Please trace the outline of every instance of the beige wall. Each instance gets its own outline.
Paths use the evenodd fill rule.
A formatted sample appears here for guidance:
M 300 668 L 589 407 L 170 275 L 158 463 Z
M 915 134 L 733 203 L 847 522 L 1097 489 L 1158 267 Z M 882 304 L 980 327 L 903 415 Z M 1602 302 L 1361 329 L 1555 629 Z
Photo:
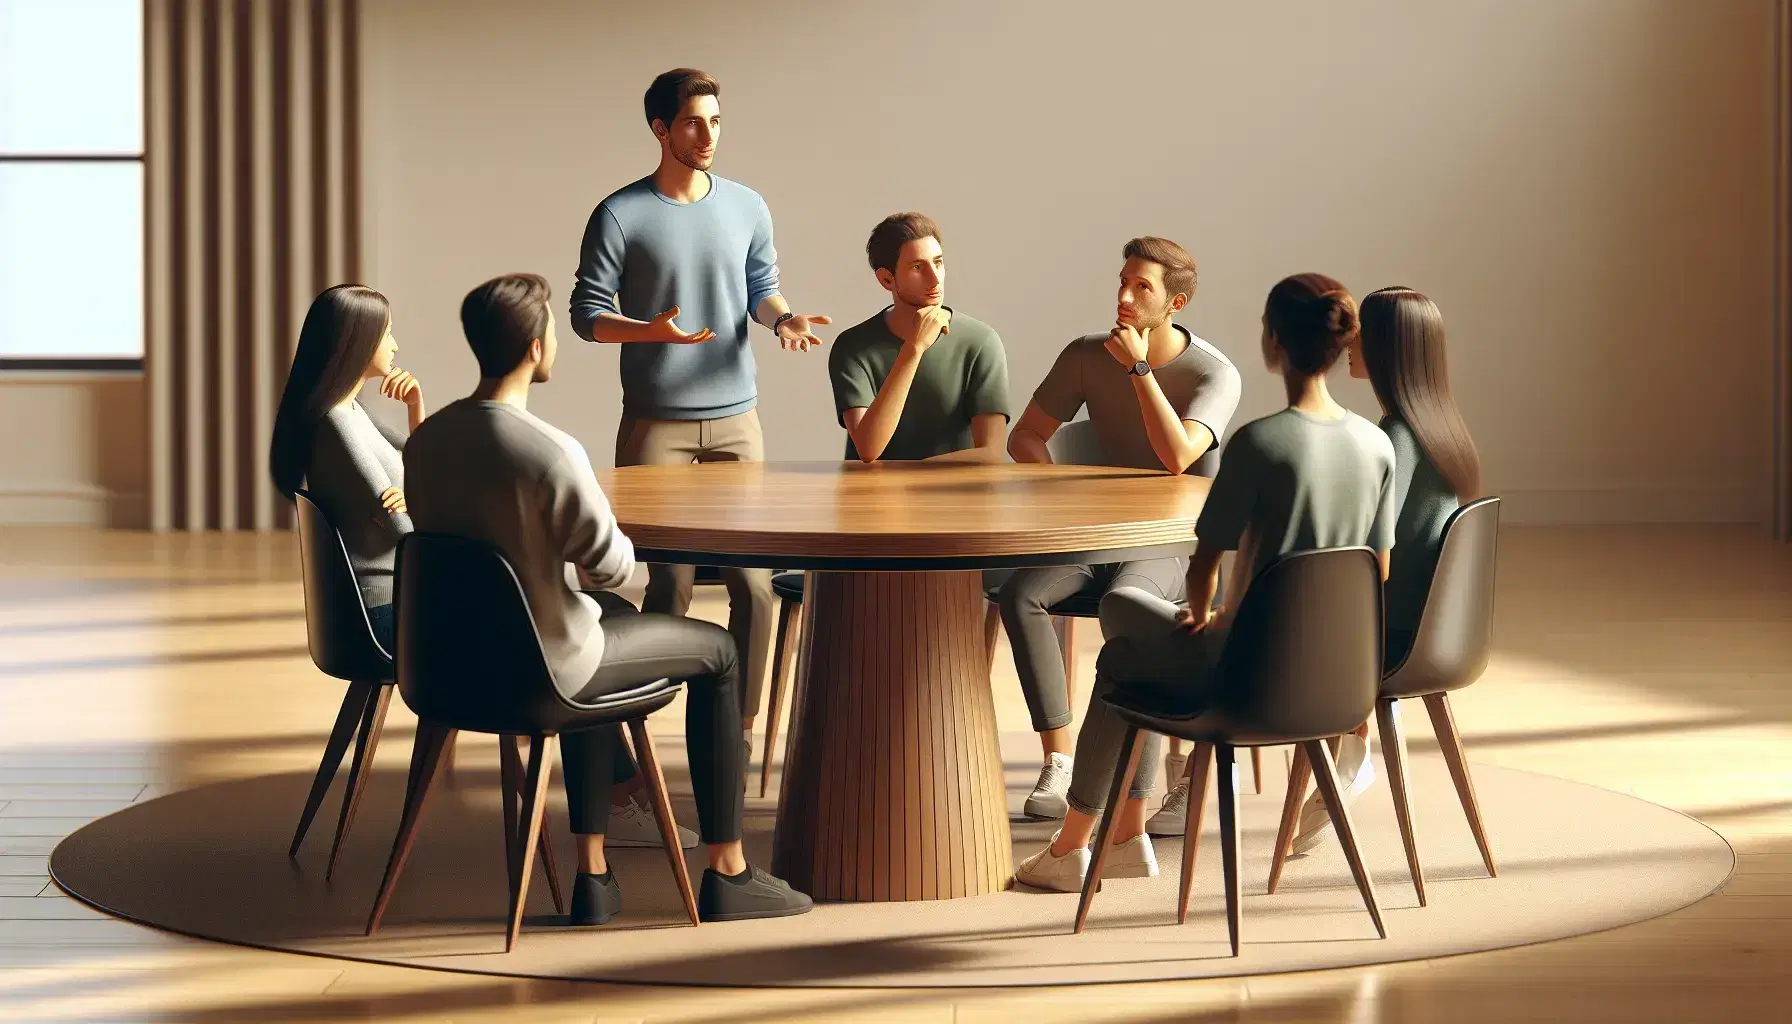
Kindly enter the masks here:
M 1008 345 L 1017 411 L 1066 339 L 1110 325 L 1119 247 L 1131 234 L 1160 233 L 1184 242 L 1201 262 L 1201 288 L 1183 322 L 1230 354 L 1246 375 L 1239 422 L 1277 409 L 1280 389 L 1257 358 L 1258 318 L 1264 293 L 1283 274 L 1321 269 L 1361 292 L 1399 282 L 1430 292 L 1447 314 L 1459 397 L 1484 454 L 1489 487 L 1510 496 L 1515 519 L 1768 520 L 1769 488 L 1773 68 L 1771 0 L 1404 0 L 1352 4 L 917 0 L 904 4 L 690 1 L 676 5 L 530 0 L 374 0 L 365 6 L 370 283 L 394 298 L 403 360 L 438 404 L 467 390 L 474 374 L 455 320 L 459 297 L 486 276 L 522 268 L 550 275 L 561 329 L 582 226 L 597 200 L 650 169 L 657 154 L 640 112 L 640 94 L 655 73 L 682 63 L 708 68 L 723 80 L 726 129 L 716 170 L 759 189 L 774 211 L 787 295 L 800 310 L 831 313 L 840 327 L 874 313 L 883 297 L 861 257 L 865 233 L 883 213 L 919 208 L 943 224 L 951 271 L 948 301 L 995 325 Z M 774 459 L 838 458 L 823 356 L 778 353 L 757 330 L 763 414 Z M 608 463 L 619 402 L 615 350 L 573 342 L 534 407 L 584 440 L 598 463 Z M 1376 409 L 1366 386 L 1341 381 L 1340 395 L 1365 415 Z
M 54 373 L 22 373 L 0 377 L 0 525 L 79 524 L 135 528 L 145 526 L 146 463 L 144 381 L 135 375 Z

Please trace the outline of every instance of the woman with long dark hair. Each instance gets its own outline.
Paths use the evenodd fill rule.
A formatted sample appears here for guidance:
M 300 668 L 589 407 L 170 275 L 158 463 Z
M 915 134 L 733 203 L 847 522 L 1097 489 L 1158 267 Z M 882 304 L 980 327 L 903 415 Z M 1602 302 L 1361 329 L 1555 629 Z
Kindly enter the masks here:
M 1408 287 L 1389 287 L 1370 293 L 1362 303 L 1360 340 L 1349 349 L 1351 376 L 1370 381 L 1384 415 L 1379 423 L 1393 445 L 1396 458 L 1396 497 L 1400 507 L 1386 591 L 1387 663 L 1394 666 L 1407 653 L 1426 598 L 1448 517 L 1462 504 L 1481 495 L 1481 467 L 1477 449 L 1457 406 L 1449 382 L 1442 315 L 1432 299 Z
M 394 561 L 398 538 L 412 529 L 404 498 L 401 450 L 406 437 L 369 416 L 356 399 L 366 381 L 379 381 L 379 394 L 405 403 L 412 431 L 426 418 L 422 390 L 413 376 L 393 364 L 397 346 L 391 331 L 390 303 L 381 293 L 359 285 L 338 285 L 316 296 L 307 313 L 275 419 L 269 459 L 275 485 L 289 498 L 303 486 L 342 536 L 377 639 L 390 651 L 393 631 L 392 602 Z
M 1385 589 L 1385 665 L 1398 665 L 1409 652 L 1436 565 L 1445 524 L 1457 507 L 1479 495 L 1481 469 L 1477 450 L 1457 407 L 1449 383 L 1442 316 L 1433 300 L 1410 288 L 1395 286 L 1369 293 L 1360 306 L 1361 331 L 1347 349 L 1351 376 L 1370 380 L 1383 414 L 1380 423 L 1395 452 L 1395 498 L 1398 509 Z M 1312 849 L 1332 826 L 1317 791 L 1304 805 L 1292 849 L 1298 853 Z M 1364 729 L 1362 745 L 1350 741 L 1340 750 L 1340 769 L 1356 766 L 1348 792 L 1360 792 L 1374 776 Z
M 1050 844 L 1018 865 L 1016 881 L 1036 887 L 1074 892 L 1081 887 L 1090 859 L 1089 850 L 1125 736 L 1125 723 L 1102 698 L 1119 686 L 1156 688 L 1166 701 L 1197 711 L 1211 702 L 1217 666 L 1229 625 L 1251 580 L 1277 559 L 1298 550 L 1368 545 L 1380 553 L 1384 575 L 1394 530 L 1394 456 L 1386 435 L 1333 399 L 1324 378 L 1358 334 L 1358 305 L 1340 282 L 1312 272 L 1283 279 L 1269 292 L 1263 316 L 1262 357 L 1284 386 L 1287 408 L 1241 426 L 1228 444 L 1196 526 L 1197 545 L 1186 576 L 1186 608 L 1137 588 L 1111 590 L 1101 601 L 1102 634 L 1108 638 L 1097 661 L 1097 679 L 1078 740 L 1065 822 Z M 1156 736 L 1145 738 L 1132 788 L 1116 815 L 1106 879 L 1156 875 L 1158 870 L 1143 805 L 1157 771 Z M 1237 552 L 1221 608 L 1212 611 L 1221 554 Z

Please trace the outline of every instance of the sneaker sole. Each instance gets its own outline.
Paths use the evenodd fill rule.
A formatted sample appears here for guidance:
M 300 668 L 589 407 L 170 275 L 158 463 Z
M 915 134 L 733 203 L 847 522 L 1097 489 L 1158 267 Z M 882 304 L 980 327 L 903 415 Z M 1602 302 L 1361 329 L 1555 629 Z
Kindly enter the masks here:
M 808 905 L 768 911 L 737 912 L 729 914 L 705 914 L 700 911 L 699 920 L 703 923 L 725 923 L 749 920 L 768 919 L 797 916 L 808 912 L 814 908 L 812 903 Z
M 1023 806 L 1023 815 L 1036 820 L 1056 820 L 1066 818 L 1068 811 L 1068 805 L 1067 800 L 1060 798 L 1053 802 L 1047 802 L 1041 798 L 1029 797 Z
M 1185 833 L 1186 818 L 1172 823 L 1157 823 L 1154 818 L 1146 823 L 1146 834 L 1155 838 L 1181 838 Z

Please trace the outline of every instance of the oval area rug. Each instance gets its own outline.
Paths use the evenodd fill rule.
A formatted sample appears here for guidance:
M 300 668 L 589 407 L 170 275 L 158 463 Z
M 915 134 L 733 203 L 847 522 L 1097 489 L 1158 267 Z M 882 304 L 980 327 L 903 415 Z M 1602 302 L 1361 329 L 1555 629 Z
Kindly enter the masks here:
M 1242 956 L 1227 955 L 1215 800 L 1210 797 L 1188 924 L 1174 924 L 1180 840 L 1157 840 L 1158 878 L 1105 882 L 1083 935 L 1070 934 L 1077 896 L 1022 889 L 943 903 L 823 904 L 801 918 L 690 927 L 659 849 L 614 850 L 610 861 L 624 888 L 624 914 L 603 928 L 572 929 L 555 913 L 539 867 L 532 881 L 527 922 L 513 953 L 503 953 L 505 880 L 496 771 L 461 770 L 455 785 L 434 787 L 413 852 L 378 935 L 361 935 L 391 845 L 405 774 L 382 771 L 371 781 L 333 881 L 322 879 L 341 787 L 325 803 L 298 861 L 285 854 L 310 778 L 295 774 L 252 778 L 181 791 L 101 818 L 66 838 L 51 855 L 51 876 L 70 894 L 116 916 L 184 934 L 270 949 L 472 973 L 671 985 L 944 987 L 1019 986 L 1162 980 L 1345 967 L 1481 951 L 1598 931 L 1666 914 L 1707 896 L 1724 883 L 1736 864 L 1729 844 L 1702 823 L 1640 799 L 1552 777 L 1481 765 L 1472 769 L 1500 877 L 1486 877 L 1441 757 L 1415 754 L 1410 765 L 1412 801 L 1430 905 L 1417 907 L 1384 779 L 1352 806 L 1385 917 L 1389 938 L 1377 939 L 1334 837 L 1311 855 L 1290 860 L 1277 895 L 1264 889 L 1285 776 L 1266 770 L 1263 795 L 1251 795 L 1248 769 L 1242 772 Z M 753 802 L 746 822 L 749 857 L 769 867 L 771 807 Z M 570 891 L 572 846 L 557 782 L 550 811 L 562 881 Z M 1015 822 L 1016 863 L 1048 841 L 1056 824 Z M 1012 768 L 1009 805 L 1018 808 L 1032 775 Z M 681 822 L 696 823 L 689 801 L 674 801 Z M 694 875 L 704 866 L 701 848 L 686 853 Z

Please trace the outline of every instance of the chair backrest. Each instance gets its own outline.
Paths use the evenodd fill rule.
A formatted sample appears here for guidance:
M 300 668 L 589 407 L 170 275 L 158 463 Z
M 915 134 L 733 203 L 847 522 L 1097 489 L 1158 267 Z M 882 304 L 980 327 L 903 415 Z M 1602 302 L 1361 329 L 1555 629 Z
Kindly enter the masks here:
M 421 717 L 452 728 L 472 731 L 523 734 L 555 731 L 573 709 L 558 692 L 520 582 L 505 557 L 491 545 L 454 536 L 416 532 L 400 539 L 397 556 L 395 602 L 398 688 L 406 704 Z
M 1220 660 L 1216 706 L 1228 716 L 1238 734 L 1281 737 L 1290 742 L 1334 736 L 1356 728 L 1372 715 L 1381 680 L 1382 598 L 1379 564 L 1375 553 L 1365 546 L 1297 552 L 1275 561 L 1251 582 L 1234 619 Z
M 1104 464 L 1099 439 L 1091 420 L 1076 420 L 1062 424 L 1047 442 L 1047 448 L 1054 462 L 1061 465 L 1095 466 Z
M 1383 692 L 1415 695 L 1456 689 L 1474 682 L 1484 671 L 1489 658 L 1493 618 L 1500 498 L 1486 497 L 1464 505 L 1451 514 L 1443 530 L 1438 559 L 1408 655 L 1390 673 Z
M 318 670 L 339 679 L 364 681 L 393 679 L 393 660 L 375 638 L 341 534 L 303 489 L 294 494 L 297 518 L 309 651 Z

